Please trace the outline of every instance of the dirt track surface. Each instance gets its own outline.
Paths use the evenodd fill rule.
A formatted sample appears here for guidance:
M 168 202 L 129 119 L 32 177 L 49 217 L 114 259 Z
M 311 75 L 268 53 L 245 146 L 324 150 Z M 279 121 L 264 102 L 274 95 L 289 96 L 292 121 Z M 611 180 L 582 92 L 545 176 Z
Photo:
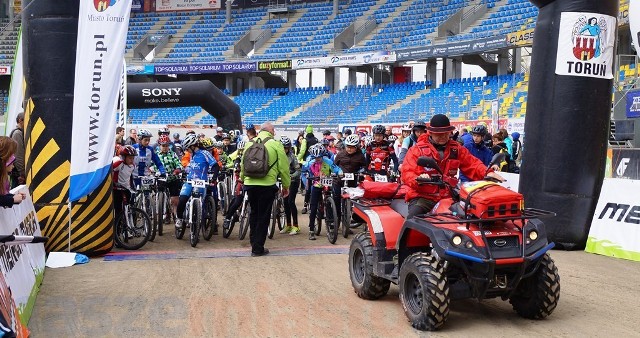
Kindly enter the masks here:
M 201 242 L 196 249 L 190 247 L 187 240 L 177 241 L 171 232 L 140 250 L 153 253 L 143 260 L 107 261 L 101 258 L 92 259 L 89 264 L 60 269 L 47 269 L 29 326 L 33 337 L 156 337 L 164 336 L 205 337 L 217 336 L 240 337 L 289 337 L 293 336 L 342 337 L 485 336 L 500 337 L 523 336 L 595 336 L 624 337 L 639 336 L 636 323 L 638 312 L 637 301 L 640 297 L 640 264 L 579 252 L 552 251 L 551 255 L 558 266 L 561 279 L 561 293 L 559 305 L 550 317 L 541 321 L 526 320 L 517 316 L 507 301 L 489 300 L 480 303 L 473 300 L 452 302 L 450 317 L 442 330 L 434 333 L 416 331 L 408 324 L 399 300 L 397 286 L 393 285 L 387 296 L 377 301 L 366 301 L 356 296 L 349 280 L 347 254 L 269 255 L 264 257 L 188 258 L 197 254 L 226 252 L 249 253 L 248 238 L 240 242 L 235 233 L 229 240 L 215 235 L 211 242 Z M 275 240 L 267 240 L 266 247 L 282 252 L 290 248 L 331 246 L 323 235 L 315 241 L 308 241 L 306 228 L 299 236 L 276 235 Z M 176 252 L 188 259 L 155 259 L 159 251 Z M 336 245 L 345 251 L 353 236 L 348 239 L 340 237 Z M 302 214 L 301 222 L 306 225 L 308 218 Z

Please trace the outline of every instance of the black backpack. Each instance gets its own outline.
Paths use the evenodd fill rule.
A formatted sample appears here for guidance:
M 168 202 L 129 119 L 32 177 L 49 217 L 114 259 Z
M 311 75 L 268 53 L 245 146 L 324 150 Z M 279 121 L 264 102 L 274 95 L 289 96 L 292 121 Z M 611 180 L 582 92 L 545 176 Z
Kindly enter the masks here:
M 269 155 L 265 145 L 269 141 L 273 140 L 273 137 L 268 137 L 263 140 L 256 138 L 254 142 L 244 151 L 244 158 L 243 167 L 245 176 L 256 178 L 262 178 L 266 176 L 271 168 L 277 163 L 278 159 L 277 157 L 273 164 L 269 165 Z

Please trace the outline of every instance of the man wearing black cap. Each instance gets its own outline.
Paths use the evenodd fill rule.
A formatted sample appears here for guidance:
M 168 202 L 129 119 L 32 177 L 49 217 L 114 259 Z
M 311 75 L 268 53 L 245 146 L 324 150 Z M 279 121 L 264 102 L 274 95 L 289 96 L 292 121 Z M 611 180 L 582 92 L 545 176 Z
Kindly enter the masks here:
M 420 136 L 416 145 L 408 150 L 402 169 L 402 180 L 409 188 L 405 198 L 409 205 L 407 219 L 416 215 L 428 213 L 439 200 L 450 197 L 450 192 L 448 188 L 430 184 L 418 184 L 417 177 L 428 178 L 440 175 L 435 169 L 417 166 L 418 157 L 424 156 L 434 158 L 444 173 L 442 180 L 456 187 L 458 181 L 458 169 L 472 181 L 484 179 L 488 168 L 478 159 L 469 152 L 466 148 L 450 138 L 451 134 L 455 128 L 450 123 L 448 117 L 442 114 L 437 114 L 432 117 L 427 128 L 428 132 Z M 492 168 L 487 175 L 501 180 L 505 180 L 500 176 L 494 173 Z

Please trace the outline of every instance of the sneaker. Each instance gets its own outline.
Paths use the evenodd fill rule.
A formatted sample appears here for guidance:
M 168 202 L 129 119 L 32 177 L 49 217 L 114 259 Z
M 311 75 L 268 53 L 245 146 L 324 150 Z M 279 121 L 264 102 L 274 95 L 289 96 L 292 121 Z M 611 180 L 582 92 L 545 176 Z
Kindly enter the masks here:
M 175 224 L 176 228 L 180 229 L 183 228 L 184 224 L 183 225 L 184 221 L 182 219 L 178 219 Z
M 309 233 L 309 240 L 316 240 L 315 234 L 313 230 L 312 229 Z
M 269 249 L 267 249 L 265 248 L 262 252 L 258 253 L 252 251 L 251 253 L 251 257 L 258 257 L 266 255 L 270 254 L 269 253 Z
M 229 229 L 231 223 L 231 219 L 224 219 L 223 224 L 223 228 L 225 229 Z
M 291 232 L 292 231 L 292 227 L 290 226 L 285 226 L 280 232 L 280 234 L 286 234 Z
M 300 233 L 300 228 L 296 226 L 294 226 L 291 228 L 291 232 L 290 230 L 289 235 L 296 235 Z

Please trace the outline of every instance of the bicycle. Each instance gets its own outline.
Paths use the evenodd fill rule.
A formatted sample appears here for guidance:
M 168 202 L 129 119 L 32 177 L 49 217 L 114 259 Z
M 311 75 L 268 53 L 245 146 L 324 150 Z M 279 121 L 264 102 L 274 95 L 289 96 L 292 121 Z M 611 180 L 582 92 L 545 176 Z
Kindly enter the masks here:
M 268 238 L 272 240 L 275 232 L 276 223 L 279 231 L 285 227 L 286 221 L 286 214 L 284 210 L 284 204 L 285 202 L 282 193 L 282 187 L 281 182 L 279 179 L 276 184 L 278 189 L 272 205 L 271 217 L 271 221 L 268 230 Z
M 149 218 L 153 220 L 152 225 L 151 234 L 149 240 L 154 242 L 157 228 L 156 221 L 155 191 L 156 179 L 154 176 L 141 176 L 140 179 L 140 185 L 137 190 L 140 192 L 140 198 L 135 199 L 136 203 L 135 206 L 138 208 L 143 210 L 147 214 Z
M 163 178 L 158 178 L 156 181 L 157 190 L 154 197 L 155 197 L 154 234 L 157 230 L 157 236 L 163 236 L 163 224 L 168 223 L 175 223 L 176 216 L 173 212 L 173 208 L 171 204 L 168 187 L 167 186 L 167 180 Z
M 245 192 L 243 201 L 240 209 L 239 222 L 239 239 L 242 240 L 244 239 L 247 233 L 249 226 L 249 216 L 251 211 L 251 207 L 248 198 L 248 194 Z
M 234 192 L 234 199 L 242 195 L 243 200 L 238 208 L 234 214 L 231 218 L 231 222 L 229 224 L 228 228 L 223 228 L 223 238 L 229 238 L 234 228 L 236 222 L 240 219 L 240 215 L 242 214 L 243 206 L 248 202 L 247 198 L 246 193 L 242 192 L 236 195 L 237 189 L 243 190 L 242 184 L 238 181 L 235 183 L 240 186 L 233 190 Z M 226 217 L 225 213 L 222 218 Z M 241 231 L 245 229 L 241 227 Z
M 213 234 L 213 225 L 211 222 L 210 212 L 216 209 L 209 209 L 213 203 L 213 198 L 207 194 L 206 181 L 195 179 L 186 182 L 192 185 L 192 192 L 186 206 L 185 213 L 187 216 L 187 223 L 190 229 L 190 244 L 192 247 L 196 247 L 199 241 L 199 233 L 202 228 L 204 240 L 209 240 Z M 177 239 L 182 239 L 186 230 L 186 226 L 183 222 L 183 225 L 175 230 Z
M 122 213 L 118 215 L 114 224 L 114 238 L 117 246 L 129 250 L 136 250 L 145 245 L 150 238 L 152 229 L 152 224 L 149 217 L 145 211 L 130 204 L 125 193 L 122 191 L 115 190 L 123 194 L 122 208 Z M 134 202 L 136 200 L 134 192 L 131 198 Z
M 337 215 L 337 211 L 333 195 L 332 188 L 335 176 L 329 177 L 309 177 L 308 180 L 309 187 L 313 187 L 313 180 L 319 180 L 319 183 L 322 187 L 322 192 L 323 198 L 321 203 L 318 203 L 318 207 L 316 219 L 315 235 L 317 236 L 321 234 L 322 221 L 324 218 L 327 228 L 327 238 L 332 245 L 336 243 L 338 231 L 338 224 L 339 220 Z
M 233 190 L 230 182 L 233 181 L 233 171 L 229 169 L 222 169 L 220 173 L 217 185 L 217 189 L 218 197 L 220 205 L 220 210 L 223 214 L 227 213 L 232 197 L 232 192 Z

